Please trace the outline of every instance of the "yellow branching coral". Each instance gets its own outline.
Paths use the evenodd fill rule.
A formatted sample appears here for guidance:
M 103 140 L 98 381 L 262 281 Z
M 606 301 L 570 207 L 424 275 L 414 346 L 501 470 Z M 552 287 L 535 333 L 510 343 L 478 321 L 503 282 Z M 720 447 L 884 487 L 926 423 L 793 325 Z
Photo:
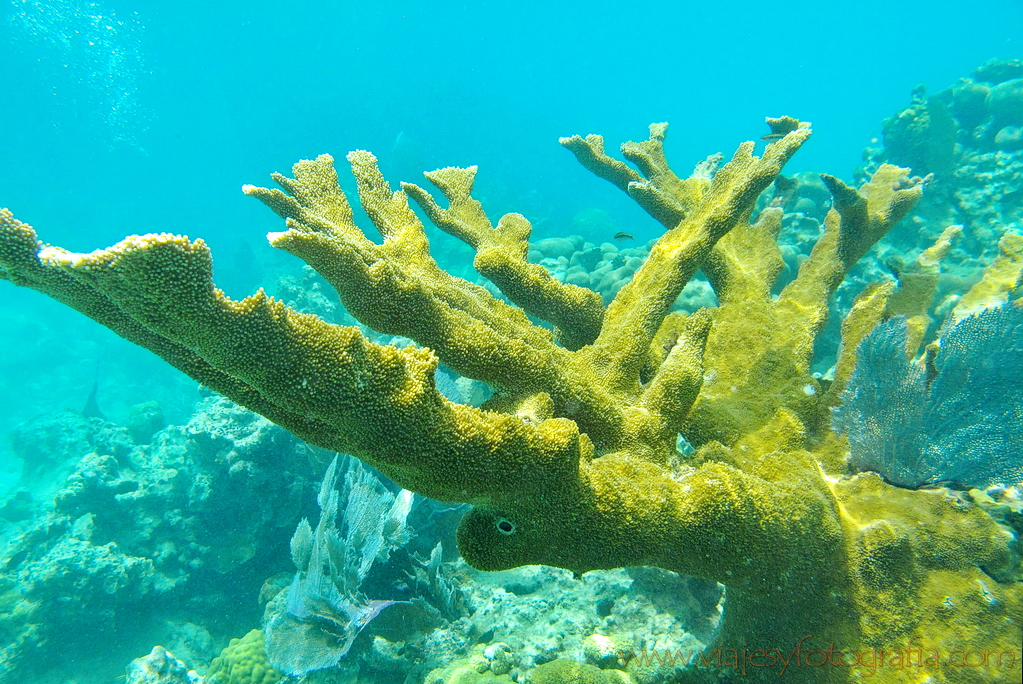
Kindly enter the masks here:
M 166 234 L 131 237 L 106 250 L 80 255 L 40 244 L 32 228 L 0 213 L 0 277 L 48 293 L 159 355 L 201 382 L 284 426 L 314 445 L 358 455 L 406 488 L 437 499 L 472 503 L 457 533 L 461 552 L 473 566 L 490 570 L 540 562 L 576 571 L 649 564 L 727 584 L 728 606 L 719 639 L 728 648 L 791 649 L 797 647 L 857 649 L 892 646 L 903 635 L 930 628 L 944 640 L 963 620 L 934 607 L 896 611 L 906 596 L 928 601 L 939 586 L 962 598 L 987 570 L 997 575 L 1009 561 L 1001 528 L 979 510 L 935 505 L 932 493 L 899 492 L 891 497 L 912 508 L 919 523 L 879 521 L 859 504 L 896 491 L 868 475 L 835 484 L 845 450 L 823 420 L 829 397 L 808 373 L 814 342 L 826 323 L 829 299 L 851 266 L 910 209 L 922 191 L 898 167 L 884 166 L 859 191 L 825 176 L 835 201 L 825 231 L 794 281 L 775 297 L 770 291 L 783 264 L 776 243 L 781 211 L 771 207 L 752 219 L 756 199 L 810 135 L 809 125 L 786 118 L 770 120 L 773 140 L 759 158 L 747 142 L 719 169 L 709 160 L 684 180 L 672 172 L 662 149 L 666 124 L 653 125 L 647 141 L 622 146 L 638 171 L 607 155 L 599 135 L 562 139 L 585 167 L 629 194 L 666 228 L 642 267 L 606 308 L 595 294 L 557 281 L 525 259 L 530 227 L 524 216 L 509 213 L 493 225 L 471 194 L 476 169 L 441 169 L 425 176 L 447 199 L 446 209 L 424 188 L 409 183 L 393 192 L 368 151 L 348 154 L 363 208 L 384 240 L 375 243 L 357 226 L 329 155 L 295 164 L 292 178 L 273 175 L 282 189 L 244 188 L 285 219 L 285 230 L 268 236 L 272 244 L 305 260 L 330 282 L 351 314 L 374 330 L 413 338 L 420 346 L 401 349 L 372 343 L 358 331 L 295 312 L 262 292 L 234 302 L 213 286 L 211 254 L 202 241 Z M 476 269 L 499 287 L 510 303 L 440 269 L 430 254 L 424 227 L 407 203 L 410 196 L 437 226 L 474 248 Z M 1004 620 L 1005 605 L 1019 612 L 1019 590 L 991 583 L 992 609 L 968 602 L 973 623 L 988 631 L 993 647 L 1019 641 L 1019 621 Z M 495 396 L 479 409 L 450 402 L 433 385 L 438 361 L 495 389 Z M 682 289 L 700 267 L 709 277 L 721 306 L 684 315 L 668 313 Z M 850 339 L 864 334 L 880 319 L 891 288 L 866 292 L 846 327 Z M 863 671 L 855 667 L 788 668 L 790 681 L 850 681 Z M 675 451 L 679 432 L 699 448 L 690 459 Z M 779 670 L 762 667 L 748 674 L 774 681 Z M 953 555 L 941 563 L 927 555 L 945 549 Z M 996 668 L 972 670 L 996 682 Z M 877 616 L 888 607 L 895 617 L 885 624 Z M 527 313 L 551 325 L 534 325 Z
M 1023 235 L 1008 231 L 1000 239 L 998 245 L 999 254 L 985 270 L 981 279 L 957 303 L 952 314 L 952 322 L 957 322 L 986 308 L 998 305 L 1009 300 L 1013 290 L 1023 285 Z

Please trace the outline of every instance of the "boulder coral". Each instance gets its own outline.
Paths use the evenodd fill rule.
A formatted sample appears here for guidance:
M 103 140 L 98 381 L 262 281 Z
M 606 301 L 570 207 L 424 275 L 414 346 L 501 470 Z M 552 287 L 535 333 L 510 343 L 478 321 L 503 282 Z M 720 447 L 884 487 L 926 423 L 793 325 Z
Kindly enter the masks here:
M 684 180 L 672 171 L 662 150 L 666 124 L 652 125 L 649 140 L 621 147 L 631 166 L 606 154 L 600 135 L 561 140 L 588 170 L 624 191 L 667 229 L 633 277 L 606 306 L 597 293 L 559 281 L 527 258 L 531 224 L 520 214 L 507 214 L 494 225 L 471 194 L 476 168 L 446 168 L 426 174 L 448 205 L 413 183 L 393 192 L 368 151 L 349 153 L 362 207 L 384 240 L 376 243 L 357 227 L 329 155 L 295 164 L 292 177 L 272 176 L 282 189 L 243 188 L 286 220 L 285 230 L 268 235 L 270 243 L 303 259 L 335 287 L 349 314 L 376 331 L 410 338 L 420 346 L 400 348 L 370 343 L 357 328 L 338 326 L 292 310 L 262 292 L 234 302 L 212 284 L 212 259 L 204 241 L 171 234 L 134 235 L 108 249 L 80 255 L 40 243 L 32 229 L 6 212 L 0 218 L 0 278 L 47 293 L 160 356 L 195 379 L 323 448 L 352 453 L 406 488 L 432 498 L 473 504 L 458 530 L 459 549 L 470 564 L 485 570 L 544 563 L 578 572 L 647 564 L 725 584 L 727 603 L 716 646 L 724 673 L 775 682 L 783 668 L 787 681 L 847 682 L 869 673 L 865 654 L 909 648 L 913 642 L 946 656 L 957 647 L 1015 654 L 1011 668 L 991 657 L 974 667 L 928 666 L 931 681 L 1018 681 L 1021 584 L 993 581 L 1011 563 L 1010 536 L 980 509 L 938 492 L 897 490 L 870 473 L 846 477 L 845 446 L 827 427 L 828 400 L 836 394 L 809 373 L 814 343 L 827 320 L 829 299 L 848 271 L 915 203 L 923 190 L 903 169 L 885 164 L 858 190 L 825 175 L 834 202 L 822 234 L 792 283 L 771 292 L 783 264 L 776 242 L 782 209 L 767 208 L 752 218 L 756 200 L 810 135 L 809 125 L 787 117 L 768 120 L 772 133 L 761 157 L 747 141 L 714 173 L 702 168 Z M 506 299 L 441 270 L 431 256 L 424 227 L 408 204 L 410 196 L 434 224 L 474 248 L 476 269 L 500 288 Z M 462 375 L 487 383 L 496 393 L 480 408 L 451 403 L 435 389 L 438 360 Z M 697 268 L 706 273 L 720 305 L 685 315 L 668 311 Z M 858 301 L 844 356 L 881 316 L 892 289 L 881 289 Z M 884 682 L 919 681 L 920 669 L 889 667 Z M 697 449 L 690 457 L 676 451 L 679 432 Z M 729 649 L 744 656 L 734 667 L 719 655 Z
M 264 645 L 265 638 L 262 630 L 254 629 L 241 638 L 233 639 L 217 658 L 213 660 L 206 675 L 206 681 L 210 684 L 275 684 L 283 679 L 281 674 L 272 668 L 268 660 Z

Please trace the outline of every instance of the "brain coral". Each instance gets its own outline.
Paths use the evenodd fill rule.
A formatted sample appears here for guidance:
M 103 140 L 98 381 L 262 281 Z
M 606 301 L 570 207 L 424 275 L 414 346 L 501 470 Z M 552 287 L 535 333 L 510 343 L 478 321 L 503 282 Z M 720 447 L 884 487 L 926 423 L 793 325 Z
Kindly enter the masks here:
M 209 684 L 275 684 L 282 679 L 281 674 L 272 668 L 268 661 L 264 647 L 265 636 L 261 630 L 253 629 L 243 637 L 232 639 L 219 656 L 212 661 L 206 675 Z

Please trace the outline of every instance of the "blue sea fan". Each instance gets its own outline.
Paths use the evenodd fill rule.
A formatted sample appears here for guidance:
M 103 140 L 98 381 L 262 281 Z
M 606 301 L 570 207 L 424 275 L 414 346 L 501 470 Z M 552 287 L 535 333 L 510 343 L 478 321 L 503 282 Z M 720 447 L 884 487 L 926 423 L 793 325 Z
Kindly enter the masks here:
M 406 525 L 413 494 L 405 490 L 395 493 L 386 488 L 381 479 L 354 457 L 345 456 L 342 464 L 336 456 L 325 474 L 317 500 L 322 512 L 315 531 L 307 520 L 303 519 L 291 541 L 292 558 L 297 570 L 287 594 L 284 609 L 273 615 L 266 625 L 266 652 L 271 665 L 286 676 L 301 677 L 313 671 L 336 666 L 348 653 L 358 635 L 384 608 L 404 601 L 367 599 L 362 588 L 376 563 L 386 562 L 391 552 L 408 542 L 410 534 Z
M 910 362 L 906 355 L 907 329 L 905 317 L 897 317 L 879 325 L 857 347 L 857 363 L 846 390 L 841 395 L 842 404 L 833 411 L 833 427 L 836 432 L 848 435 L 852 448 L 852 463 L 857 469 L 879 472 L 892 484 L 914 488 L 920 485 L 920 447 L 924 410 L 927 399 L 925 372 Z
M 842 396 L 842 405 L 833 411 L 834 431 L 848 436 L 851 446 L 851 463 L 856 469 L 876 471 L 892 484 L 912 488 L 945 484 L 969 488 L 1023 481 L 1023 308 L 1009 305 L 984 311 L 957 324 L 943 336 L 935 361 L 938 374 L 928 389 L 924 371 L 910 361 L 906 353 L 906 318 L 898 317 L 881 324 L 859 344 L 857 365 Z

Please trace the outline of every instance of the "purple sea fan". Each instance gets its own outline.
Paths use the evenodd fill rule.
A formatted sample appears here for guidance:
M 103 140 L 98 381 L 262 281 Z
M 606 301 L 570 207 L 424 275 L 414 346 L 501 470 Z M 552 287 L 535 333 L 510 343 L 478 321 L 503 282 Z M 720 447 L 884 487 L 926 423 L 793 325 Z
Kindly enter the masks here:
M 912 363 L 905 352 L 907 329 L 905 317 L 896 317 L 880 325 L 859 344 L 857 364 L 831 422 L 836 432 L 847 435 L 851 446 L 851 463 L 856 469 L 879 472 L 890 484 L 910 488 L 943 485 L 966 488 L 1015 483 L 1023 480 L 1023 307 L 1006 305 L 963 320 L 942 336 L 935 362 L 938 374 L 928 388 L 925 371 Z

